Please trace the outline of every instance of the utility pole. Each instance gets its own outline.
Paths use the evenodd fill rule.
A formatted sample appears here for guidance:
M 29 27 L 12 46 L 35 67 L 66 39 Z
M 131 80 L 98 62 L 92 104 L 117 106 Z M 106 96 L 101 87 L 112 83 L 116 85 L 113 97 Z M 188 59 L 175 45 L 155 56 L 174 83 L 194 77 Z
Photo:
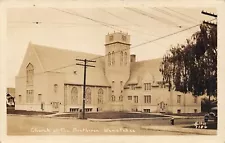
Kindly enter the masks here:
M 86 96 L 85 98 L 86 94 L 86 68 L 89 67 L 96 67 L 92 65 L 89 65 L 86 63 L 91 62 L 96 62 L 96 61 L 84 59 L 76 59 L 77 61 L 81 61 L 85 63 L 83 64 L 78 63 L 75 65 L 79 65 L 84 67 L 84 74 L 83 89 L 83 103 L 82 101 L 83 104 L 82 115 L 83 113 L 82 118 L 85 119 L 85 104 L 86 98 L 85 100 Z
M 209 88 L 208 86 L 209 93 L 208 91 L 209 97 L 209 101 L 208 104 L 209 102 L 208 112 L 210 112 L 211 108 L 211 100 L 210 99 L 212 90 L 211 85 L 211 80 L 209 80 Z M 213 17 L 217 19 L 217 15 L 213 13 L 205 12 L 207 11 L 202 11 L 201 13 L 205 15 L 207 15 Z M 217 24 L 211 23 L 213 22 L 203 21 L 203 23 L 208 25 L 217 27 Z M 209 71 L 208 75 L 211 79 L 211 74 L 209 70 L 208 73 Z M 209 64 L 209 59 L 207 61 Z
M 216 14 L 203 11 L 201 13 L 205 15 L 211 16 L 217 18 L 217 15 Z M 203 21 L 203 23 L 211 26 L 217 26 L 217 24 L 211 23 L 213 22 Z

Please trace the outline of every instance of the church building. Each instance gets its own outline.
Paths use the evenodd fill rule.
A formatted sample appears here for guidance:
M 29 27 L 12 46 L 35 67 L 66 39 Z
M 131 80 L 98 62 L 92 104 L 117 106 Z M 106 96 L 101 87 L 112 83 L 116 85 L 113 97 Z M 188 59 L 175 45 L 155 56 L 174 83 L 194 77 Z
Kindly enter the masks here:
M 159 69 L 162 58 L 142 61 L 136 61 L 136 56 L 131 54 L 130 53 L 130 35 L 122 32 L 114 32 L 105 36 L 105 55 L 99 55 L 62 49 L 59 49 L 46 46 L 29 43 L 27 50 L 18 74 L 15 79 L 16 83 L 16 87 L 15 100 L 16 104 L 15 109 L 20 110 L 56 112 L 78 112 L 79 109 L 82 109 L 83 93 L 84 67 L 75 64 L 79 63 L 84 64 L 80 61 L 76 61 L 76 59 L 82 59 L 95 60 L 95 63 L 87 63 L 96 66 L 87 68 L 85 107 L 86 112 L 119 111 L 142 112 L 187 113 L 196 113 L 201 112 L 201 102 L 199 97 L 174 91 L 168 91 L 168 87 L 162 84 L 162 76 Z

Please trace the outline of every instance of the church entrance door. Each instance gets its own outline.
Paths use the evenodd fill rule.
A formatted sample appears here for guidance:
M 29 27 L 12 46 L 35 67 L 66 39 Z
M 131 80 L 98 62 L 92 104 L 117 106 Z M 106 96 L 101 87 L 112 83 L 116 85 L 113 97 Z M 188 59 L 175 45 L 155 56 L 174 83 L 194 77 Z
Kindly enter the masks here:
M 55 112 L 59 112 L 59 102 L 52 102 L 52 111 Z
M 159 105 L 159 111 L 162 113 L 164 113 L 166 108 L 166 104 L 164 102 L 160 102 Z

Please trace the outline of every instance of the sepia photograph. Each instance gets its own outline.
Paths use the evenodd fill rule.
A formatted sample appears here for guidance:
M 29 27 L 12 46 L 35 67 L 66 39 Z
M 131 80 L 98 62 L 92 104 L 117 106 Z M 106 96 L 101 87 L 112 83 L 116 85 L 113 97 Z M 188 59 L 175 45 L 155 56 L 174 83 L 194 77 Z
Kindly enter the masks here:
M 124 6 L 112 7 L 73 8 L 41 7 L 34 4 L 29 7 L 7 8 L 7 61 L 6 94 L 6 127 L 8 136 L 67 135 L 143 135 L 147 136 L 162 135 L 206 135 L 217 136 L 217 112 L 218 106 L 217 99 L 217 7 L 147 7 Z

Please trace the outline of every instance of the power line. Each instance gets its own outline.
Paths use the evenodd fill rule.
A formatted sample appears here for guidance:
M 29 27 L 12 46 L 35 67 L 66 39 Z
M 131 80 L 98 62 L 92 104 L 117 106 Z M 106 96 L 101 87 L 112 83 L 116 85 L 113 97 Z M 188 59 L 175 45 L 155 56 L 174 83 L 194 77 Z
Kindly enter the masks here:
M 99 23 L 100 22 L 100 24 L 104 23 L 106 23 L 102 25 L 105 26 L 107 26 L 107 24 L 111 26 L 110 28 L 120 31 L 121 30 L 119 30 L 113 27 L 117 27 L 121 29 L 121 28 L 124 29 L 125 29 L 139 33 L 144 34 L 148 36 L 155 37 L 159 37 L 151 33 L 151 36 L 150 34 L 149 36 L 150 33 L 148 33 L 141 31 L 128 28 L 124 27 L 121 27 L 120 25 L 120 27 L 116 25 L 110 24 L 107 23 L 95 20 L 95 22 Z M 74 14 L 70 12 L 69 11 L 69 15 L 70 14 L 80 17 L 81 16 L 77 15 L 79 13 Z M 61 10 L 53 8 L 56 10 L 59 10 L 59 11 L 68 13 L 67 11 L 61 11 Z M 157 43 L 155 44 L 157 44 L 161 46 L 163 46 Z M 90 19 L 89 17 L 88 19 Z M 94 20 L 93 18 L 92 20 Z
M 142 27 L 140 25 L 136 24 L 133 23 L 125 19 L 110 12 L 106 10 L 102 9 L 99 9 L 102 11 L 114 17 L 116 17 L 116 18 L 121 20 L 132 24 L 133 25 L 137 26 L 138 27 Z
M 202 23 L 195 25 L 184 29 L 170 34 L 168 34 L 164 36 L 151 40 L 138 44 L 129 48 L 130 49 L 136 48 L 140 46 L 148 44 L 162 39 L 172 36 L 177 34 L 191 29 L 201 25 Z M 91 60 L 95 60 L 109 55 L 107 53 L 105 56 L 101 56 L 96 58 L 91 59 Z M 129 49 L 125 49 L 123 50 L 122 50 L 115 52 L 115 54 L 118 53 L 122 52 L 120 51 L 125 51 Z M 215 20 L 213 19 L 214 20 L 209 20 L 211 21 Z
M 81 23 L 67 22 L 50 22 L 36 21 L 37 22 L 29 21 L 10 21 L 7 23 L 23 23 L 27 24 L 25 23 L 30 24 L 37 24 L 35 25 L 42 24 L 53 24 L 57 25 L 70 26 L 77 26 L 81 25 L 84 26 L 85 25 L 86 26 L 91 25 L 89 26 L 93 26 L 97 24 L 93 24 Z M 129 24 L 115 24 L 115 26 L 126 26 Z
M 136 13 L 140 14 L 144 16 L 146 16 L 161 23 L 166 24 L 165 19 L 163 19 L 161 18 L 148 13 L 138 9 L 132 8 L 125 8 Z M 174 25 L 173 26 L 181 28 L 179 27 L 181 26 L 178 26 L 174 23 L 170 21 L 168 22 L 168 19 L 167 22 L 167 26 L 168 24 L 169 22 L 169 26 L 170 25 Z
M 129 48 L 129 49 L 133 49 L 139 47 L 153 42 L 158 41 L 165 38 L 178 34 L 191 29 L 201 25 L 202 23 L 198 24 L 197 24 L 193 26 L 189 27 L 179 31 L 165 35 L 152 40 L 147 41 L 136 45 Z M 55 72 L 53 71 L 62 69 L 76 65 L 77 64 L 72 64 L 65 66 L 61 67 L 51 70 L 46 71 L 44 72 L 36 73 L 35 75 L 39 74 L 43 74 L 49 72 Z M 109 55 L 107 53 L 105 56 L 100 56 L 89 60 L 95 60 Z M 129 50 L 127 49 L 123 49 L 125 50 L 116 51 L 115 54 L 118 53 L 120 53 L 122 51 Z M 28 76 L 22 76 L 18 77 L 17 75 L 17 78 L 23 78 Z M 216 19 L 211 19 L 213 20 L 209 20 L 212 21 Z
M 145 32 L 143 32 L 136 30 L 124 27 L 119 26 L 112 24 L 111 24 L 97 20 L 87 17 L 81 15 L 77 13 L 74 13 L 58 9 L 54 8 L 52 8 L 52 9 L 62 12 L 76 16 L 81 17 L 85 19 L 86 19 L 90 20 L 99 24 L 103 24 L 102 25 L 118 31 L 121 31 L 121 29 L 124 29 L 132 31 L 141 33 L 149 36 L 149 34 Z M 153 35 L 151 32 L 152 36 L 155 36 L 156 38 L 156 35 Z
M 183 18 L 176 15 L 171 14 L 171 13 L 166 11 L 162 9 L 156 8 L 151 8 L 154 10 L 162 13 L 166 15 L 168 15 L 172 17 L 174 17 L 181 20 L 189 23 L 195 24 L 197 23 Z
M 86 19 L 94 22 L 102 25 L 112 29 L 116 29 L 114 27 L 115 25 L 104 22 L 90 18 L 82 15 L 75 12 L 70 12 L 55 8 L 49 7 L 52 9 L 65 13 L 72 15 L 73 15 Z M 118 28 L 117 30 L 119 31 Z
M 177 11 L 171 9 L 167 7 L 164 7 L 167 9 L 175 13 L 179 14 L 183 16 L 188 17 L 188 18 L 193 20 L 196 21 L 197 19 L 190 16 Z
M 182 26 L 178 26 L 177 23 L 174 22 L 164 18 L 160 17 L 157 16 L 149 13 L 142 10 L 136 9 L 138 10 L 143 13 L 144 13 L 153 17 L 156 17 L 157 19 L 162 21 L 163 22 L 167 23 L 176 27 L 180 27 L 179 28 Z

